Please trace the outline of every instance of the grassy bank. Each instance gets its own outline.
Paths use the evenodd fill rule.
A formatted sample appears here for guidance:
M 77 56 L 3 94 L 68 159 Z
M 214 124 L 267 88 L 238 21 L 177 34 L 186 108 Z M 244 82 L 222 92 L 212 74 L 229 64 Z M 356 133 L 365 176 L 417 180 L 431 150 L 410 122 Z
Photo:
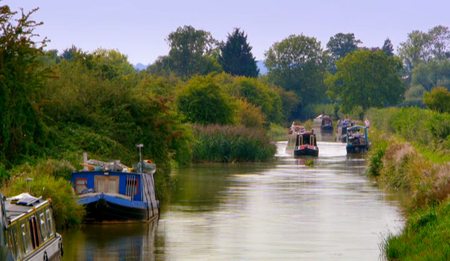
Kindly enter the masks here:
M 415 108 L 404 109 L 390 108 L 381 110 L 370 110 L 367 115 L 372 122 L 371 138 L 373 146 L 368 155 L 368 175 L 376 176 L 381 183 L 394 188 L 407 191 L 410 195 L 410 201 L 404 205 L 404 215 L 407 220 L 404 229 L 400 235 L 390 236 L 384 244 L 385 253 L 388 260 L 450 260 L 450 244 L 448 240 L 450 233 L 448 229 L 450 222 L 450 203 L 449 199 L 450 191 L 450 164 L 448 160 L 450 125 L 450 116 L 426 110 Z

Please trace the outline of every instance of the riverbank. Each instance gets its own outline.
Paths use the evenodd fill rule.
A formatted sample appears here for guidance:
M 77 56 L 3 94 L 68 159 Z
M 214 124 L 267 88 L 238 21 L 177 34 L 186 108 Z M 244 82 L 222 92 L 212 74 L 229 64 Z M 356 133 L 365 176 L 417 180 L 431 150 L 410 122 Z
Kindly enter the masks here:
M 410 196 L 410 201 L 403 206 L 403 214 L 407 221 L 401 234 L 388 237 L 383 245 L 385 254 L 388 260 L 448 260 L 450 253 L 450 244 L 448 240 L 450 219 L 450 199 L 450 165 L 448 155 L 450 136 L 450 116 L 446 114 L 441 114 L 427 110 L 412 108 L 404 109 L 390 108 L 379 110 L 372 110 L 367 113 L 367 117 L 371 119 L 372 127 L 370 135 L 373 146 L 368 155 L 368 174 L 377 178 L 378 182 L 396 189 L 405 190 Z

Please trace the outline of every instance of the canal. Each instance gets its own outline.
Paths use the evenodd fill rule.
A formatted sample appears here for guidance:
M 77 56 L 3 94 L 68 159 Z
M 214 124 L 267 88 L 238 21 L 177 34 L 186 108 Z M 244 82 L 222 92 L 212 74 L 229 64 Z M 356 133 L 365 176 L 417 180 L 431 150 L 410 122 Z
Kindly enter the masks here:
M 318 158 L 295 158 L 285 153 L 286 142 L 279 142 L 276 160 L 269 163 L 223 164 L 198 164 L 177 169 L 173 174 L 170 200 L 163 203 L 160 220 L 149 224 L 87 225 L 80 229 L 63 231 L 64 247 L 64 260 L 383 260 L 381 246 L 386 235 L 399 233 L 404 223 L 399 211 L 401 197 L 398 193 L 381 189 L 365 175 L 365 159 L 359 155 L 346 156 L 345 144 L 323 139 L 318 144 L 320 150 Z

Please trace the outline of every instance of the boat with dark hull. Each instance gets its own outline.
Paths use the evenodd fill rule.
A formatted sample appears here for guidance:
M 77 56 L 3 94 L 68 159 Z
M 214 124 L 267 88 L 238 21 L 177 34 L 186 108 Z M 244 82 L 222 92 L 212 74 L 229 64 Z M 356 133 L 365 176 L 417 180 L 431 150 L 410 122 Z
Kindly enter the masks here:
M 286 153 L 296 156 L 303 156 L 307 155 L 312 156 L 318 156 L 319 152 L 319 147 L 318 149 L 317 143 L 316 136 L 313 131 L 304 131 L 306 132 L 299 133 L 293 134 L 295 135 L 290 135 L 290 137 L 288 141 L 288 145 L 286 149 Z
M 347 144 L 346 148 L 347 152 L 347 154 L 362 153 L 367 152 L 369 149 L 371 144 L 368 137 L 368 128 L 362 126 L 356 125 L 347 128 L 346 140 Z
M 328 116 L 323 116 L 322 118 L 321 127 L 321 131 L 324 132 L 332 132 L 334 128 L 333 125 L 333 123 L 330 117 Z
M 51 200 L 44 200 L 40 197 L 36 198 L 27 193 L 23 193 L 17 196 L 10 198 L 3 197 L 0 192 L 0 260 L 12 261 L 17 260 L 31 261 L 32 260 L 61 260 L 63 253 L 63 248 L 62 237 L 56 231 Z
M 154 174 L 156 170 L 156 166 L 148 160 L 141 161 L 132 169 L 120 163 L 120 161 L 107 162 L 103 162 L 95 160 L 90 160 L 83 164 L 87 169 L 72 173 L 71 181 L 78 196 L 78 203 L 84 205 L 87 211 L 84 222 L 128 222 L 139 221 L 146 222 L 159 217 L 159 202 L 156 198 L 155 193 Z

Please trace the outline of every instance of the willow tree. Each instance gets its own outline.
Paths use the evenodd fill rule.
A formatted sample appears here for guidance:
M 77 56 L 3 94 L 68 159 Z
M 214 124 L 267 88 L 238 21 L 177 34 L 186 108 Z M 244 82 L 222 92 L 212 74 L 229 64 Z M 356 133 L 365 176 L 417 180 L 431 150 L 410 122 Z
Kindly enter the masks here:
M 41 57 L 44 53 L 43 49 L 48 41 L 46 38 L 39 41 L 32 40 L 39 36 L 33 33 L 34 29 L 44 23 L 30 20 L 30 15 L 38 10 L 38 7 L 27 13 L 12 12 L 8 5 L 0 7 L 0 107 L 1 111 L 0 118 L 1 129 L 0 134 L 0 162 L 7 165 L 24 157 L 38 153 L 42 150 L 42 146 L 46 141 L 45 126 L 40 118 L 38 92 L 44 85 L 45 79 L 50 76 L 50 70 L 42 66 Z
M 380 50 L 375 52 L 370 50 L 360 50 L 346 56 L 346 57 L 337 61 L 337 73 L 328 77 L 325 81 L 329 87 L 329 94 L 334 98 L 338 97 L 341 102 L 341 108 L 344 113 L 349 112 L 356 106 L 361 106 L 364 111 L 372 107 L 381 107 L 391 105 L 395 105 L 403 99 L 406 88 L 401 79 L 402 64 L 400 59 L 394 56 L 389 57 L 384 51 Z

